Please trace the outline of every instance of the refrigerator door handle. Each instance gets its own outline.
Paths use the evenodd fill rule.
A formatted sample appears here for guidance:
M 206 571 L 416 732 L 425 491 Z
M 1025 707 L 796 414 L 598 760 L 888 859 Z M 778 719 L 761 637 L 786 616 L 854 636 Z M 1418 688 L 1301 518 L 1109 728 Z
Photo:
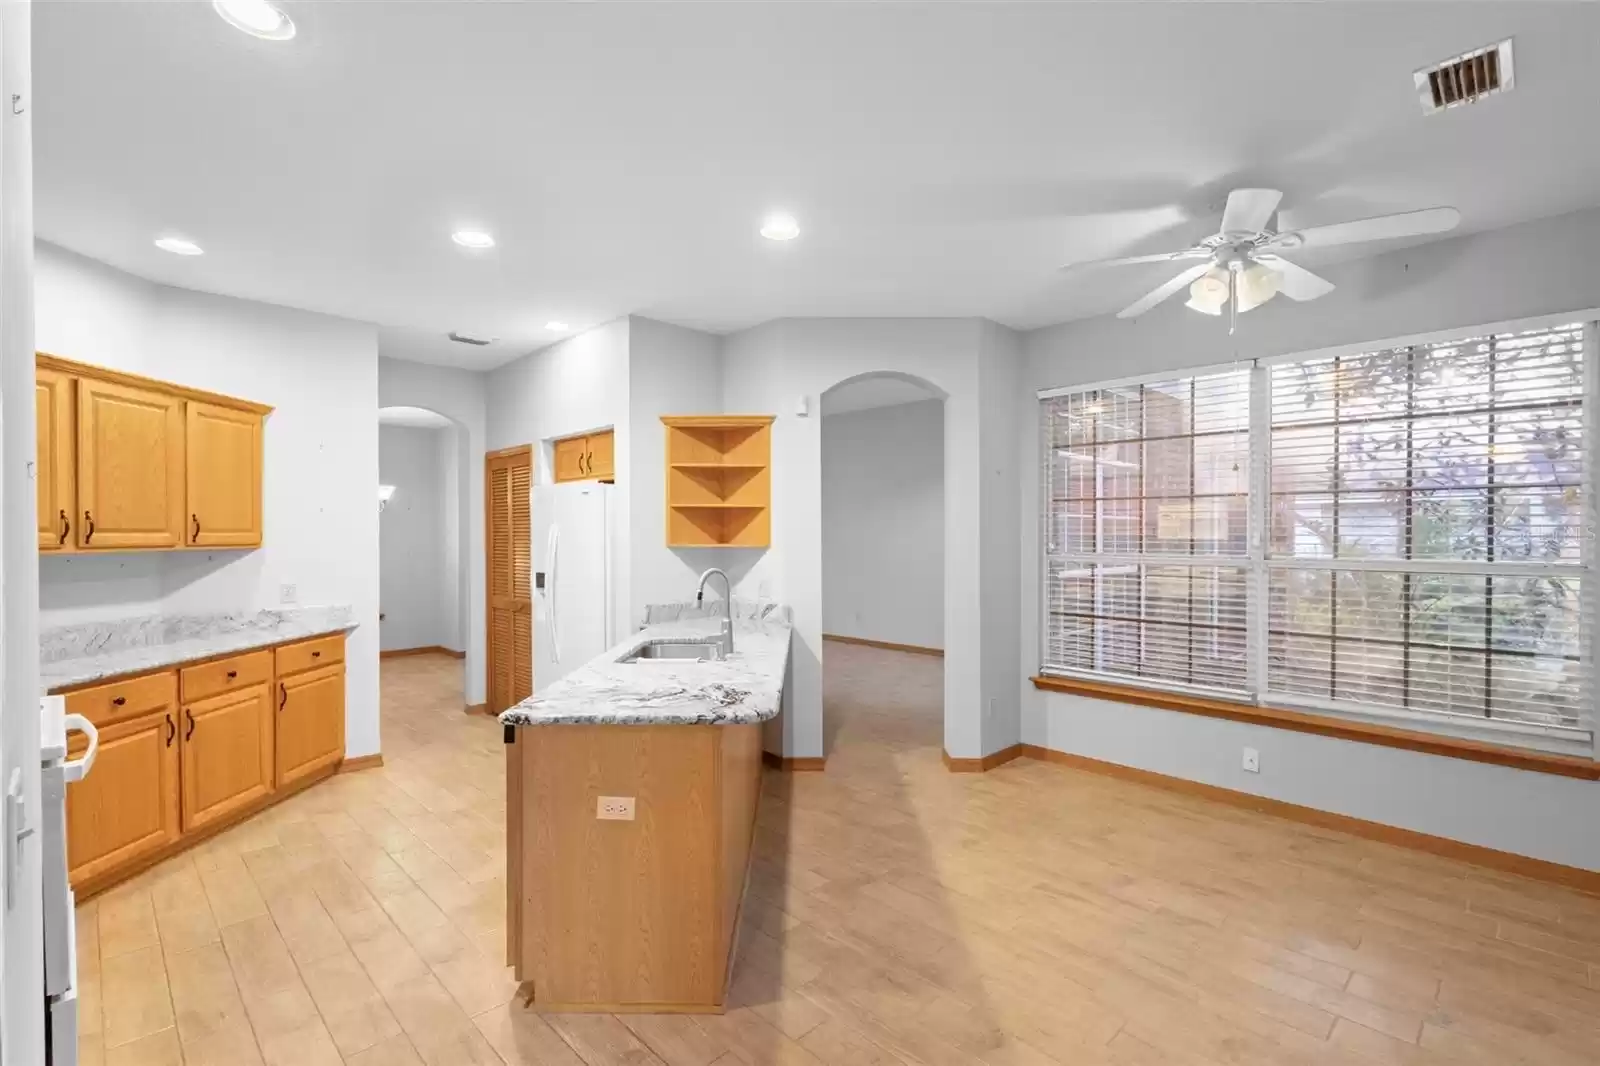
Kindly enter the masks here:
M 82 780 L 92 769 L 98 750 L 99 740 L 97 728 L 86 718 L 79 714 L 66 714 L 63 718 L 66 732 L 80 731 L 88 735 L 88 745 L 82 756 L 74 760 L 65 760 L 62 764 L 62 775 L 65 782 L 70 783 Z

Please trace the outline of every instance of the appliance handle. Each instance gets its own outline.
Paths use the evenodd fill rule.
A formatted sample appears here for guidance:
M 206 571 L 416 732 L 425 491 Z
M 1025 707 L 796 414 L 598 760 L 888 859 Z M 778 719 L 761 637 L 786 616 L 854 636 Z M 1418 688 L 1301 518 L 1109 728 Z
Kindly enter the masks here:
M 98 750 L 99 738 L 97 729 L 87 718 L 79 714 L 66 714 L 63 718 L 66 732 L 84 732 L 88 738 L 88 745 L 82 756 L 77 759 L 65 760 L 62 764 L 62 775 L 65 782 L 70 783 L 82 780 L 92 769 Z
M 558 567 L 559 526 L 552 524 L 547 539 L 546 577 L 545 592 L 549 617 L 549 626 L 551 642 L 552 662 L 559 663 L 561 658 L 559 635 L 559 605 L 556 592 L 558 585 L 557 565 Z

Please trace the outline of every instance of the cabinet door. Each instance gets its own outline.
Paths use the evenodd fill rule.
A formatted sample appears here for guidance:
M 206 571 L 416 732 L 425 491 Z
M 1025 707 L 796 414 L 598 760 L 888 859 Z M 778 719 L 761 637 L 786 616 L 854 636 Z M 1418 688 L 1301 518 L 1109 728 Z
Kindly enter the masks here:
M 609 480 L 614 478 L 614 431 L 607 431 L 591 435 L 587 438 L 588 446 L 585 463 L 589 476 L 599 479 Z
M 38 546 L 46 550 L 71 550 L 74 546 L 71 536 L 75 523 L 76 506 L 75 501 L 73 379 L 68 375 L 49 369 L 37 369 L 36 375 L 36 477 Z
M 77 546 L 85 548 L 171 548 L 184 543 L 183 504 L 184 489 L 183 402 L 177 396 L 83 377 L 77 380 Z
M 262 458 L 262 419 L 253 413 L 191 400 L 186 404 L 186 480 L 188 507 L 186 543 L 195 546 L 258 546 L 262 539 L 261 480 Z
M 180 834 L 179 763 L 177 711 L 172 705 L 100 729 L 100 745 L 91 774 L 67 787 L 68 874 L 73 885 L 120 868 L 177 840 Z M 76 758 L 84 743 L 80 735 L 74 735 L 69 754 Z
M 278 682 L 276 744 L 276 783 L 279 788 L 338 764 L 344 755 L 345 675 L 343 665 L 334 665 L 283 677 Z
M 586 468 L 587 438 L 577 437 L 556 441 L 554 445 L 553 480 L 559 482 L 582 480 L 589 476 Z
M 274 791 L 273 718 L 270 686 L 263 683 L 184 705 L 181 727 L 183 824 L 185 831 L 196 829 L 257 801 Z

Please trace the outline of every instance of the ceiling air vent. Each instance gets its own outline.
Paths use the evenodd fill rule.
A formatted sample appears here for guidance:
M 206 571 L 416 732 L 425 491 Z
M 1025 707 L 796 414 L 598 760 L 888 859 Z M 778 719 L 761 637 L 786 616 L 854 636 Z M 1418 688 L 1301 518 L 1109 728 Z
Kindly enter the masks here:
M 449 339 L 455 342 L 476 346 L 486 346 L 491 343 L 491 339 L 481 338 L 464 335 L 454 331 L 447 334 Z
M 1424 112 L 1433 113 L 1464 104 L 1476 102 L 1490 95 L 1510 90 L 1515 86 L 1512 53 L 1512 40 L 1508 38 L 1496 44 L 1488 45 L 1415 72 L 1414 80 Z

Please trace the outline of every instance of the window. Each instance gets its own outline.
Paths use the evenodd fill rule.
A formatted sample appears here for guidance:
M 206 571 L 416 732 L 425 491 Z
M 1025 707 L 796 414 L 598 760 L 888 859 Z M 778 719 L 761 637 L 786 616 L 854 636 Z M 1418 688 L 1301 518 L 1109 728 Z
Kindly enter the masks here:
M 1457 732 L 1529 735 L 1588 743 L 1590 736 L 1593 548 L 1585 401 L 1595 369 L 1584 361 L 1585 327 L 1567 324 L 1338 355 L 1287 358 L 1159 380 L 1043 394 L 1045 571 L 1043 671 L 1152 685 L 1274 705 L 1381 718 Z

